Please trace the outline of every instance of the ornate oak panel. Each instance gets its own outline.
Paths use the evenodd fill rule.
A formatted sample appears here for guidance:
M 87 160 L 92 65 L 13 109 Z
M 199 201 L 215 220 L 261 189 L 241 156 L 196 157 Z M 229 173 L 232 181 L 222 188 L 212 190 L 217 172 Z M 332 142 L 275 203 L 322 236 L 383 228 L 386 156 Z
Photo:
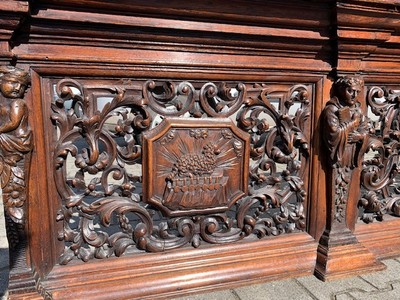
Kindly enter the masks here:
M 47 299 L 162 299 L 191 293 L 313 273 L 322 280 L 347 276 L 385 268 L 379 259 L 398 256 L 400 252 L 399 123 L 400 43 L 399 2 L 385 0 L 255 1 L 233 0 L 192 1 L 81 0 L 0 0 L 0 177 L 11 257 L 9 288 L 11 299 L 43 297 Z
M 363 168 L 361 182 L 362 195 L 359 204 L 361 212 L 361 219 L 368 224 L 374 220 L 382 221 L 385 217 L 385 215 L 400 216 L 400 192 L 398 188 L 399 152 L 399 129 L 399 103 L 400 91 L 395 89 L 390 89 L 383 87 L 373 86 L 368 89 L 367 98 L 367 102 L 370 113 L 370 123 L 374 130 L 374 134 L 370 136 L 370 153 L 363 162 Z
M 143 195 L 144 201 L 158 208 L 167 216 L 178 216 L 204 214 L 215 212 L 225 212 L 238 200 L 246 195 L 248 188 L 247 184 L 248 180 L 249 146 L 250 136 L 239 130 L 229 119 L 223 120 L 214 120 L 200 119 L 196 120 L 174 119 L 166 119 L 157 129 L 149 131 L 143 138 L 144 146 L 143 152 L 147 154 L 143 162 L 143 180 L 144 186 Z
M 218 244 L 237 241 L 249 236 L 261 237 L 305 230 L 306 226 L 306 190 L 305 177 L 309 169 L 310 127 L 309 119 L 313 86 L 233 83 L 215 83 L 159 81 L 131 81 L 113 86 L 97 86 L 82 84 L 75 80 L 65 79 L 56 84 L 51 118 L 57 129 L 54 157 L 54 179 L 63 204 L 56 220 L 65 223 L 58 239 L 65 241 L 66 248 L 59 263 L 66 263 L 76 256 L 86 261 L 93 257 L 100 258 L 131 252 L 135 249 L 157 252 L 184 246 L 190 243 L 196 248 L 202 243 Z

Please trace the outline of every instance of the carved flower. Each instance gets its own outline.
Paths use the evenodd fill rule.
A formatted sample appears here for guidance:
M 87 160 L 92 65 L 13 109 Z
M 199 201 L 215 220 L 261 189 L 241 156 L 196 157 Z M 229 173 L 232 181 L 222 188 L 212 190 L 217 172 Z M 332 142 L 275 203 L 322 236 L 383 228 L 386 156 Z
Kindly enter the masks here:
M 206 139 L 208 136 L 208 130 L 206 129 L 193 129 L 191 130 L 190 131 L 190 136 L 195 138 L 196 139 Z
M 14 222 L 19 223 L 23 221 L 24 215 L 24 211 L 23 206 L 26 199 L 24 191 L 24 183 L 23 178 L 20 178 L 18 172 L 20 170 L 16 170 L 16 172 L 12 172 L 12 180 L 7 182 L 6 186 L 3 189 L 3 199 L 5 206 L 6 211 L 7 210 L 8 214 Z M 18 167 L 14 167 L 14 169 L 19 169 Z
M 233 136 L 232 132 L 229 130 L 225 129 L 221 131 L 222 136 L 226 139 L 231 139 Z

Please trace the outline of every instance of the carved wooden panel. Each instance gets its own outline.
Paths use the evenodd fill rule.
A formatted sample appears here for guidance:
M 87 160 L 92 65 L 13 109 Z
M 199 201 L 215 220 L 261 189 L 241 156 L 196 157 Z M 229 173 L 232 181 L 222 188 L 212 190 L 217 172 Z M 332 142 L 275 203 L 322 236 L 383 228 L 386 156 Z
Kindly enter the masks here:
M 400 137 L 400 119 L 399 110 L 400 90 L 395 88 L 389 88 L 373 86 L 368 89 L 367 98 L 367 103 L 370 113 L 370 122 L 374 129 L 374 133 L 370 138 L 369 154 L 363 162 L 363 168 L 361 182 L 361 187 L 362 193 L 359 205 L 361 212 L 361 218 L 364 222 L 369 223 L 375 220 L 382 221 L 385 215 L 400 216 L 400 192 L 398 183 Z
M 203 243 L 217 244 L 234 242 L 246 238 L 270 236 L 306 230 L 307 175 L 309 171 L 310 121 L 312 85 L 229 83 L 122 80 L 107 84 L 103 81 L 63 79 L 54 83 L 54 98 L 51 117 L 55 125 L 54 180 L 62 202 L 57 219 L 64 224 L 58 238 L 65 243 L 65 250 L 59 262 L 63 265 L 75 257 L 86 261 L 94 257 L 101 258 L 142 250 L 156 252 L 191 245 L 198 247 Z
M 246 195 L 248 188 L 249 140 L 250 136 L 237 128 L 229 119 L 219 119 L 215 120 L 203 119 L 166 119 L 159 127 L 144 134 L 144 151 L 146 155 L 143 161 L 143 178 L 144 188 L 143 192 L 144 200 L 158 208 L 168 216 L 177 216 L 192 215 L 216 212 L 225 212 L 238 200 Z

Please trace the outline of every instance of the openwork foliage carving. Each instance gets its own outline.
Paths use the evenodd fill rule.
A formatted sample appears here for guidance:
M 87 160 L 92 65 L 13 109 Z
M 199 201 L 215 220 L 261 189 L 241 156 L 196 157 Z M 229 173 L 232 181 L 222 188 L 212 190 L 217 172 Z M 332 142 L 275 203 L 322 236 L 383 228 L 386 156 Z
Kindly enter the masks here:
M 400 92 L 378 87 L 371 87 L 368 92 L 367 99 L 367 103 L 372 113 L 375 117 L 374 125 L 376 129 L 370 143 L 371 155 L 363 161 L 362 183 L 363 194 L 359 204 L 363 211 L 362 220 L 367 223 L 371 222 L 375 219 L 380 221 L 383 220 L 385 214 L 400 216 L 400 191 L 396 179 L 399 169 L 400 129 L 400 118 L 399 114 Z
M 310 112 L 311 86 L 299 85 L 294 86 L 254 84 L 244 84 L 159 81 L 136 82 L 132 85 L 89 87 L 71 79 L 64 79 L 56 84 L 56 98 L 52 105 L 52 118 L 57 130 L 57 139 L 54 150 L 55 181 L 62 203 L 57 219 L 64 224 L 58 238 L 65 242 L 66 248 L 59 262 L 65 264 L 76 256 L 84 261 L 143 250 L 157 252 L 192 245 L 197 248 L 203 243 L 219 244 L 237 241 L 251 235 L 261 237 L 304 230 L 306 225 L 305 201 L 306 197 L 305 179 L 309 168 Z M 99 99 L 105 95 L 108 100 L 105 105 L 99 105 Z M 160 187 L 153 188 L 155 181 Z

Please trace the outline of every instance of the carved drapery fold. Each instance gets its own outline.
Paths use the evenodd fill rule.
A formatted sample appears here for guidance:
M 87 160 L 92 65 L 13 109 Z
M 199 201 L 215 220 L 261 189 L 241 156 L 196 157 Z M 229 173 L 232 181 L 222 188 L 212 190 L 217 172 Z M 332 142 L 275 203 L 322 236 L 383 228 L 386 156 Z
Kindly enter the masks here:
M 352 179 L 353 170 L 359 166 L 364 155 L 367 150 L 370 143 L 370 135 L 374 130 L 369 119 L 363 114 L 360 108 L 360 104 L 357 99 L 362 87 L 362 83 L 360 79 L 349 77 L 351 78 L 339 78 L 334 84 L 332 88 L 332 98 L 327 104 L 322 114 L 323 126 L 323 139 L 329 158 L 326 165 L 327 170 L 331 178 L 328 184 L 328 189 L 332 189 L 330 199 L 332 203 L 333 213 L 332 219 L 328 215 L 328 227 L 337 222 L 341 223 L 345 222 L 346 214 L 346 210 L 349 194 L 349 186 Z
M 360 196 L 359 186 L 362 161 L 367 151 L 373 147 L 375 141 L 373 137 L 374 129 L 370 119 L 363 113 L 358 97 L 363 87 L 363 83 L 360 79 L 352 77 L 339 77 L 332 86 L 331 100 L 327 103 L 321 116 L 322 120 L 323 151 L 327 153 L 328 157 L 325 161 L 327 195 L 326 200 L 327 213 L 325 229 L 319 241 L 317 252 L 317 262 L 314 275 L 323 280 L 339 277 L 343 274 L 351 274 L 355 272 L 351 265 L 342 263 L 351 252 L 354 260 L 363 262 L 363 268 L 370 270 L 382 270 L 385 266 L 377 261 L 375 257 L 364 245 L 360 244 L 353 232 L 357 216 L 357 202 Z
M 86 261 L 94 257 L 103 258 L 113 255 L 119 256 L 135 249 L 157 252 L 184 246 L 188 244 L 199 247 L 201 243 L 221 244 L 240 240 L 250 235 L 261 237 L 305 230 L 306 216 L 304 206 L 306 191 L 304 180 L 308 171 L 310 128 L 309 124 L 311 87 L 303 85 L 282 88 L 261 84 L 240 84 L 161 81 L 136 82 L 131 85 L 91 88 L 69 78 L 57 83 L 51 118 L 56 126 L 58 139 L 54 154 L 55 182 L 63 204 L 57 218 L 65 224 L 58 237 L 65 242 L 66 249 L 59 262 L 63 264 L 76 257 Z M 107 95 L 107 102 L 100 108 L 98 95 Z
M 4 207 L 6 214 L 6 219 L 7 233 L 11 249 L 19 243 L 21 237 L 24 233 L 23 224 L 25 223 L 26 179 L 27 173 L 26 166 L 26 160 L 33 147 L 32 142 L 32 134 L 28 122 L 28 109 L 23 98 L 27 87 L 30 82 L 28 73 L 18 68 L 9 66 L 0 66 L 0 91 L 2 96 L 1 100 L 0 123 L 0 182 L 3 194 Z

